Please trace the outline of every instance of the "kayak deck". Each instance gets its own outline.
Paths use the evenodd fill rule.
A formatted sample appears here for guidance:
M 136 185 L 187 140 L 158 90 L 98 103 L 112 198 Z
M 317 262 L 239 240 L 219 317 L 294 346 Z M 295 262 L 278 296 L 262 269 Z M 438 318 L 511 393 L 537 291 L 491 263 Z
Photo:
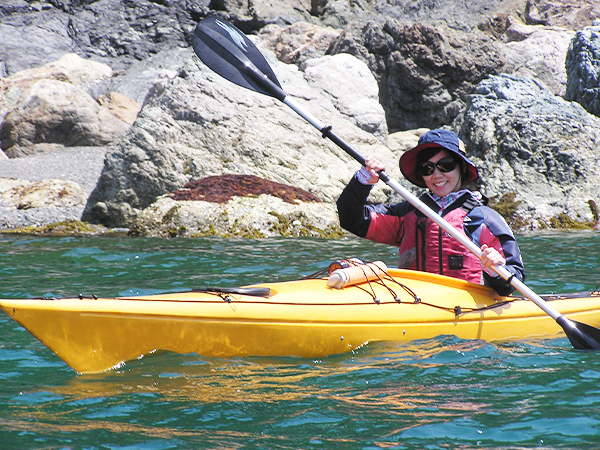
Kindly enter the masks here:
M 374 341 L 408 341 L 431 338 L 441 335 L 454 335 L 462 339 L 503 340 L 550 337 L 562 334 L 561 327 L 534 304 L 519 297 L 501 297 L 489 288 L 452 278 L 420 272 L 389 269 L 390 280 L 336 289 L 327 287 L 327 280 L 322 278 L 253 285 L 244 293 L 217 291 L 188 292 L 134 297 L 0 300 L 0 307 L 75 370 L 82 373 L 103 371 L 157 350 L 222 357 L 237 356 L 295 356 L 311 358 L 348 352 Z M 600 292 L 546 297 L 558 311 L 570 318 L 595 326 L 600 326 Z

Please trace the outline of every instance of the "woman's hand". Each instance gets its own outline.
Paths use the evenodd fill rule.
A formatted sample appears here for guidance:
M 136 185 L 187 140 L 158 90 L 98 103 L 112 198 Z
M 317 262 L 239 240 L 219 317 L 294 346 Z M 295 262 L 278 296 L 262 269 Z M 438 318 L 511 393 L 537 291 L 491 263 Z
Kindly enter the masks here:
M 483 268 L 491 269 L 492 266 L 500 266 L 505 265 L 506 261 L 498 251 L 494 247 L 489 247 L 486 243 L 481 246 L 482 253 L 481 264 Z
M 379 177 L 378 172 L 385 170 L 384 164 L 370 156 L 365 159 L 365 167 L 371 176 L 367 181 L 370 184 L 375 184 L 379 181 Z

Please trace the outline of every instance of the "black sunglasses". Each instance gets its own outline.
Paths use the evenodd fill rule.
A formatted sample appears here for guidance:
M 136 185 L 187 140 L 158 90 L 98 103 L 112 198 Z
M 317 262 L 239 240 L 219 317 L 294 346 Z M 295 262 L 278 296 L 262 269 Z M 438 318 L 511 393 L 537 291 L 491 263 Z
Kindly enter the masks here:
M 452 171 L 457 167 L 457 162 L 454 158 L 450 157 L 445 157 L 436 162 L 426 161 L 419 166 L 418 171 L 421 176 L 428 176 L 432 175 L 437 167 L 439 171 L 443 173 L 447 173 Z

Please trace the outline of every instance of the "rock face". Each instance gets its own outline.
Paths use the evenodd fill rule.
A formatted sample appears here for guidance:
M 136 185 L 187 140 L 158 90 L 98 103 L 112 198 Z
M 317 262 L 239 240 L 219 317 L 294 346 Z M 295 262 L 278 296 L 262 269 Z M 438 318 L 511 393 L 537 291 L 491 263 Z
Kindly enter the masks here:
M 424 127 L 435 128 L 451 122 L 464 105 L 468 94 L 473 91 L 476 84 L 489 75 L 500 73 L 506 64 L 500 49 L 490 37 L 481 33 L 460 34 L 446 28 L 443 35 L 440 29 L 418 23 L 413 25 L 388 20 L 383 23 L 371 21 L 366 24 L 353 24 L 346 28 L 329 50 L 333 53 L 349 53 L 355 55 L 366 62 L 375 75 L 379 84 L 379 96 L 384 109 L 389 129 L 395 131 Z
M 566 94 L 566 99 L 575 101 L 579 103 L 589 112 L 600 117 L 600 26 L 594 27 L 587 27 L 583 30 L 578 32 L 572 41 L 567 53 L 566 64 L 568 76 L 568 80 Z
M 492 13 L 508 12 L 515 9 L 523 10 L 527 1 L 501 0 L 489 0 L 485 1 L 473 0 L 468 2 L 452 0 L 371 0 L 367 2 L 340 0 L 312 0 L 313 10 L 313 15 L 318 16 L 322 22 L 335 27 L 344 27 L 353 22 L 360 22 L 365 23 L 370 20 L 377 21 L 382 23 L 389 18 L 397 18 L 406 22 L 436 24 L 444 23 L 453 28 L 471 31 L 480 23 L 490 19 Z
M 565 66 L 565 56 L 575 32 L 569 30 L 557 28 L 552 28 L 539 25 L 527 25 L 512 19 L 506 31 L 509 40 L 502 48 L 509 67 L 511 68 L 510 73 L 514 75 L 537 79 L 543 82 L 555 95 L 564 96 L 567 88 L 567 72 Z
M 331 205 L 358 165 L 280 102 L 233 86 L 205 68 L 195 57 L 189 43 L 198 20 L 215 13 L 227 18 L 264 48 L 286 92 L 365 155 L 374 155 L 385 162 L 391 177 L 399 177 L 397 159 L 427 128 L 452 126 L 473 143 L 490 195 L 518 192 L 519 212 L 533 228 L 562 212 L 581 219 L 590 216 L 586 201 L 597 199 L 597 172 L 579 170 L 591 181 L 587 181 L 573 168 L 597 165 L 591 145 L 597 144 L 595 118 L 557 95 L 582 103 L 587 110 L 597 115 L 597 46 L 593 22 L 600 18 L 600 4 L 591 0 L 370 0 L 366 2 L 341 0 L 282 1 L 248 0 L 93 0 L 63 1 L 3 0 L 0 5 L 0 142 L 0 176 L 36 182 L 57 177 L 48 175 L 32 178 L 4 170 L 16 160 L 66 152 L 74 145 L 100 145 L 107 155 L 100 179 L 86 206 L 85 218 L 118 227 L 131 225 L 135 218 L 151 217 L 163 235 L 180 234 L 178 222 L 169 220 L 191 205 L 164 195 L 196 179 L 227 174 L 252 175 L 304 189 L 322 199 L 324 211 Z M 51 204 L 19 210 L 16 204 L 0 204 L 4 224 L 47 223 L 54 218 L 80 218 L 82 206 Z M 67 172 L 80 172 L 79 184 L 95 182 L 98 173 L 74 170 L 84 162 L 64 158 Z M 378 186 L 372 201 L 399 200 L 388 188 Z M 274 226 L 276 217 L 257 204 L 255 209 L 263 211 L 261 231 Z M 309 202 L 303 214 L 319 216 L 319 208 Z M 191 222 L 182 226 L 191 232 L 207 232 Z M 305 223 L 289 214 L 288 223 Z M 240 204 L 257 199 L 235 197 Z M 165 214 L 150 215 L 152 207 Z M 577 31 L 566 63 L 567 50 Z M 264 205 L 277 201 L 267 196 Z M 501 182 L 491 175 L 503 173 Z
M 155 85 L 134 125 L 115 148 L 107 154 L 104 170 L 97 188 L 90 198 L 85 218 L 111 226 L 126 226 L 145 208 L 161 195 L 179 188 L 192 180 L 223 174 L 247 174 L 298 187 L 315 195 L 329 203 L 333 202 L 359 165 L 278 100 L 239 87 L 220 77 L 195 58 L 188 61 L 177 77 L 160 81 Z M 327 121 L 339 135 L 364 152 L 376 153 L 387 162 L 393 177 L 399 174 L 394 155 L 373 136 L 356 126 L 335 108 L 331 100 L 334 96 L 324 94 L 318 82 L 310 84 L 311 76 L 300 72 L 296 66 L 279 63 L 272 54 L 269 61 L 285 90 L 315 116 Z M 365 77 L 360 64 L 346 65 L 347 79 L 339 82 L 357 93 L 353 98 L 373 104 L 371 93 L 377 89 L 374 78 Z M 384 123 L 382 117 L 374 123 Z M 355 80 L 354 88 L 348 80 Z
M 296 22 L 289 26 L 285 27 L 279 26 L 274 24 L 268 25 L 261 29 L 259 33 L 260 38 L 269 49 L 273 51 L 279 61 L 289 64 L 295 64 L 302 68 L 305 61 L 325 55 L 332 41 L 338 37 L 341 31 L 330 27 L 324 27 L 306 22 Z
M 483 81 L 472 96 L 465 112 L 458 117 L 454 125 L 464 139 L 472 159 L 480 169 L 484 193 L 490 196 L 517 193 L 516 200 L 521 202 L 519 211 L 529 229 L 534 229 L 547 226 L 550 218 L 568 212 L 571 217 L 588 220 L 593 220 L 588 201 L 592 200 L 597 204 L 600 200 L 600 167 L 598 163 L 600 156 L 600 119 L 587 113 L 579 104 L 568 102 L 553 94 L 542 84 L 532 79 L 502 75 Z
M 323 94 L 328 97 L 335 108 L 350 121 L 360 128 L 372 134 L 383 143 L 387 141 L 388 131 L 384 110 L 379 101 L 379 94 L 377 84 L 371 72 L 363 62 L 348 54 L 338 54 L 336 55 L 312 59 L 305 64 L 304 74 L 305 78 L 311 85 L 320 89 Z M 351 81 L 347 79 L 350 74 L 352 76 Z

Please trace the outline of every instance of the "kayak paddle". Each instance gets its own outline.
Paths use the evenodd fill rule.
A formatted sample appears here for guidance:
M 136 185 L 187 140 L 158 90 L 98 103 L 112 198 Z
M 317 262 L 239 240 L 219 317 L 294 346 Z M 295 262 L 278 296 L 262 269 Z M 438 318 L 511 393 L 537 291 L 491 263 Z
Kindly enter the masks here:
M 334 133 L 331 126 L 326 126 L 290 98 L 283 90 L 267 61 L 253 43 L 238 29 L 227 21 L 216 16 L 211 16 L 200 21 L 195 29 L 192 43 L 195 53 L 210 69 L 230 81 L 240 86 L 275 98 L 287 105 L 303 118 L 357 161 L 364 166 L 365 158 L 341 138 Z M 600 329 L 568 319 L 556 310 L 523 283 L 512 275 L 504 266 L 494 266 L 493 270 L 551 317 L 561 326 L 574 348 L 579 349 L 600 349 Z M 480 248 L 422 202 L 408 190 L 381 171 L 379 175 L 380 179 L 397 192 L 411 204 L 481 260 L 482 252 Z

